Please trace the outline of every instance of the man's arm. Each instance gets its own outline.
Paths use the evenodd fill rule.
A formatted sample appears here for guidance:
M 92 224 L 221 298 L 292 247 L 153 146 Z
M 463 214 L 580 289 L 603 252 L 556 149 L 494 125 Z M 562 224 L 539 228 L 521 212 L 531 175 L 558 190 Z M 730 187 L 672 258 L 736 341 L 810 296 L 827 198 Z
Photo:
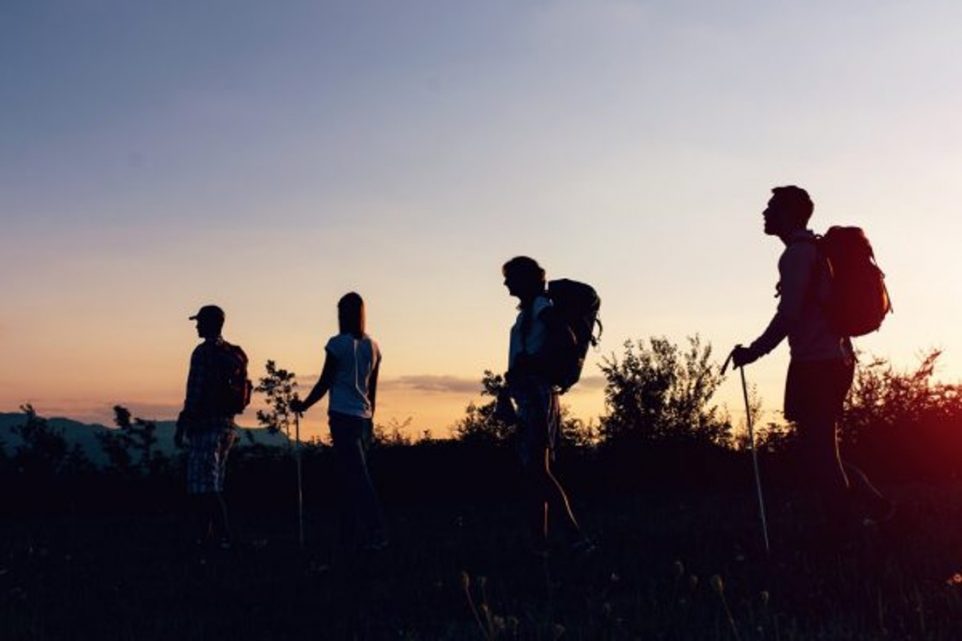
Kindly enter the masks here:
M 184 406 L 178 417 L 175 434 L 175 445 L 181 446 L 185 435 L 189 427 L 189 423 L 197 418 L 200 414 L 207 374 L 206 369 L 207 362 L 202 356 L 201 350 L 203 346 L 201 345 L 194 350 L 191 356 L 187 380 Z
M 780 299 L 776 313 L 763 333 L 748 348 L 754 360 L 771 352 L 796 326 L 800 319 L 806 295 L 809 291 L 814 269 L 815 249 L 814 245 L 807 243 L 795 243 L 787 248 L 779 262 L 780 286 Z

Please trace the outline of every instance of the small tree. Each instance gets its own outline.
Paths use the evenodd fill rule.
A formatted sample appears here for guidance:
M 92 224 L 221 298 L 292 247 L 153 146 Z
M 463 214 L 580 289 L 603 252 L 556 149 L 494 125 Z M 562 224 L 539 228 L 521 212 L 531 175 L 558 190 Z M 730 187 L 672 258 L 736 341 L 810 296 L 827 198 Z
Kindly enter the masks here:
M 497 442 L 505 442 L 513 435 L 514 431 L 513 425 L 500 419 L 496 415 L 497 399 L 500 393 L 507 387 L 502 375 L 495 374 L 489 370 L 485 370 L 481 380 L 481 393 L 482 401 L 480 405 L 472 402 L 466 407 L 465 416 L 455 424 L 454 433 L 459 440 L 466 440 Z
M 272 433 L 283 432 L 289 439 L 291 426 L 294 422 L 294 414 L 290 407 L 290 402 L 298 397 L 295 390 L 298 385 L 294 373 L 282 368 L 278 368 L 274 360 L 267 360 L 266 365 L 266 375 L 260 378 L 254 390 L 265 395 L 267 400 L 268 410 L 257 410 L 256 415 L 259 424 Z
M 295 425 L 295 437 L 296 445 L 294 452 L 296 467 L 298 518 L 298 533 L 300 546 L 304 548 L 303 487 L 299 418 L 291 408 L 291 403 L 299 398 L 295 390 L 297 386 L 295 373 L 277 367 L 273 359 L 266 362 L 266 376 L 260 378 L 255 391 L 266 394 L 269 410 L 258 410 L 256 414 L 259 423 L 273 433 L 283 431 L 288 438 L 288 444 L 290 448 L 290 439 L 291 423 Z
M 485 370 L 481 380 L 481 399 L 490 399 L 480 405 L 473 402 L 466 407 L 465 416 L 455 424 L 454 433 L 459 440 L 478 440 L 499 443 L 505 443 L 514 436 L 516 426 L 499 418 L 496 412 L 498 396 L 507 388 L 503 376 L 495 374 L 489 370 Z M 593 423 L 586 423 L 580 419 L 571 416 L 569 407 L 562 405 L 560 434 L 561 442 L 576 446 L 591 446 L 598 440 L 597 431 Z
M 22 442 L 14 451 L 13 461 L 19 472 L 30 477 L 55 477 L 59 475 L 68 457 L 68 448 L 61 429 L 50 426 L 47 420 L 38 415 L 31 404 L 19 406 L 24 415 L 24 423 L 11 429 L 18 435 Z
M 139 453 L 139 467 L 145 474 L 154 474 L 160 472 L 165 463 L 164 458 L 156 449 L 157 440 L 156 433 L 156 421 L 132 416 L 131 412 L 123 406 L 117 405 L 113 408 L 115 416 L 114 422 L 118 426 L 122 442 L 125 446 Z
M 605 359 L 600 368 L 606 379 L 605 395 L 607 412 L 601 422 L 601 435 L 608 442 L 625 438 L 644 441 L 679 440 L 726 444 L 731 440 L 731 425 L 711 401 L 722 380 L 718 365 L 711 361 L 711 344 L 702 345 L 698 335 L 688 338 L 688 348 L 684 351 L 664 337 L 651 337 L 647 344 L 642 340 L 636 342 L 626 341 L 621 359 L 614 355 Z

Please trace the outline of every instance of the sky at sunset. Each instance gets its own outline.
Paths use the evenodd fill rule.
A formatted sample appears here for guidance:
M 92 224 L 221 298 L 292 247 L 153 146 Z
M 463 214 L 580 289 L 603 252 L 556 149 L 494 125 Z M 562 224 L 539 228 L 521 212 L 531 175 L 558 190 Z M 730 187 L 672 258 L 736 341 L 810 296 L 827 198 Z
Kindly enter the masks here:
M 181 404 L 189 354 L 198 339 L 188 316 L 208 302 L 227 310 L 226 338 L 247 350 L 255 379 L 269 358 L 307 378 L 320 372 L 325 341 L 336 332 L 336 301 L 345 291 L 358 290 L 367 300 L 369 329 L 385 353 L 377 422 L 404 422 L 442 437 L 477 393 L 482 370 L 504 371 L 515 303 L 503 288 L 500 264 L 517 253 L 536 257 L 552 276 L 591 282 L 602 297 L 603 344 L 590 358 L 583 384 L 564 399 L 585 420 L 604 413 L 603 390 L 596 364 L 628 340 L 664 334 L 676 342 L 698 332 L 722 357 L 734 343 L 754 340 L 772 315 L 780 242 L 762 234 L 762 213 L 772 185 L 797 184 L 808 189 L 817 205 L 811 225 L 856 224 L 869 231 L 896 307 L 880 332 L 856 342 L 859 347 L 908 368 L 928 348 L 944 348 L 940 379 L 962 380 L 962 265 L 957 246 L 962 233 L 962 2 L 500 2 L 131 2 L 11 0 L 0 5 L 0 218 L 0 412 L 31 401 L 41 414 L 107 422 L 115 402 L 150 418 L 173 418 Z M 746 371 L 775 419 L 788 358 L 785 345 Z M 732 377 L 718 398 L 740 417 L 740 386 Z M 308 415 L 307 435 L 324 435 L 322 406 Z M 252 409 L 238 422 L 254 425 Z

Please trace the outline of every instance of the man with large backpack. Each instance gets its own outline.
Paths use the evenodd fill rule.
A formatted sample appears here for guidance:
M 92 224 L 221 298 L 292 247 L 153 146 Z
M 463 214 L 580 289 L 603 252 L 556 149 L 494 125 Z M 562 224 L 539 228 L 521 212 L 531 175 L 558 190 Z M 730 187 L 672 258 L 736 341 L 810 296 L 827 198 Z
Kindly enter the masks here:
M 806 481 L 817 489 L 831 531 L 843 531 L 860 517 L 878 522 L 891 517 L 893 507 L 856 467 L 842 462 L 838 451 L 837 424 L 854 377 L 855 357 L 850 337 L 876 329 L 890 309 L 880 274 L 872 259 L 870 246 L 861 231 L 854 228 L 832 228 L 823 239 L 806 227 L 815 207 L 806 191 L 796 186 L 776 187 L 764 213 L 764 234 L 777 236 L 786 246 L 779 260 L 778 308 L 766 330 L 746 348 L 738 344 L 731 353 L 732 363 L 739 368 L 769 353 L 787 336 L 791 354 L 784 399 L 784 416 L 796 423 L 800 453 L 799 461 Z M 866 256 L 855 256 L 862 245 L 868 248 Z M 861 257 L 864 265 L 845 266 Z M 840 244 L 827 244 L 830 239 L 843 238 Z
M 549 523 L 555 522 L 564 536 L 571 553 L 582 554 L 592 549 L 591 543 L 582 533 L 563 488 L 553 473 L 551 467 L 561 427 L 559 393 L 577 381 L 586 349 L 579 344 L 577 323 L 566 322 L 564 305 L 553 301 L 547 288 L 544 271 L 536 261 L 526 256 L 518 256 L 504 264 L 502 271 L 509 294 L 519 299 L 519 313 L 510 333 L 508 370 L 505 376 L 507 388 L 498 400 L 498 416 L 517 423 L 518 450 L 524 479 L 523 498 L 525 514 L 530 529 L 532 551 L 541 557 L 548 554 Z M 569 281 L 555 281 L 577 289 L 580 284 Z M 593 313 L 597 314 L 597 298 L 589 288 L 594 304 Z M 587 325 L 589 338 L 594 322 L 593 315 Z
M 247 357 L 241 348 L 226 342 L 221 335 L 225 317 L 223 310 L 215 305 L 206 305 L 188 319 L 196 321 L 197 334 L 204 341 L 195 348 L 191 356 L 184 407 L 177 420 L 175 444 L 182 448 L 186 437 L 188 443 L 187 468 L 187 489 L 196 526 L 197 543 L 202 546 L 215 545 L 228 550 L 231 543 L 227 508 L 222 496 L 228 452 L 236 439 L 234 417 L 249 404 L 252 386 L 247 377 Z

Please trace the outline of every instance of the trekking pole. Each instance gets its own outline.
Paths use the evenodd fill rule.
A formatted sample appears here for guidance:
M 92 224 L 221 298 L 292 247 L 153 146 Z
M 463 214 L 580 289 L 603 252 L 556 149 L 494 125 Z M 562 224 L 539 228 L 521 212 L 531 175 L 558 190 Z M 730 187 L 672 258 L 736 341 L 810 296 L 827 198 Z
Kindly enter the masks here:
M 765 508 L 760 475 L 760 470 L 758 462 L 757 451 L 755 447 L 753 429 L 753 419 L 748 394 L 747 384 L 743 365 L 739 367 L 746 413 L 746 420 L 749 437 L 749 447 L 752 457 L 756 489 L 761 523 L 766 555 L 770 555 L 770 545 Z M 723 365 L 721 372 L 722 376 L 726 371 L 729 363 L 732 357 L 730 355 Z
M 303 506 L 302 479 L 301 444 L 300 439 L 300 413 L 295 412 L 295 438 L 296 442 L 295 451 L 297 478 L 298 525 L 299 537 L 299 545 L 303 550 L 304 544 L 304 529 Z
M 770 555 L 770 546 L 765 507 L 763 497 L 757 453 L 754 442 L 752 414 L 749 401 L 744 366 L 739 367 L 743 391 L 743 395 L 746 411 L 746 418 L 749 435 L 749 445 L 752 457 L 760 516 L 765 547 L 766 555 Z

